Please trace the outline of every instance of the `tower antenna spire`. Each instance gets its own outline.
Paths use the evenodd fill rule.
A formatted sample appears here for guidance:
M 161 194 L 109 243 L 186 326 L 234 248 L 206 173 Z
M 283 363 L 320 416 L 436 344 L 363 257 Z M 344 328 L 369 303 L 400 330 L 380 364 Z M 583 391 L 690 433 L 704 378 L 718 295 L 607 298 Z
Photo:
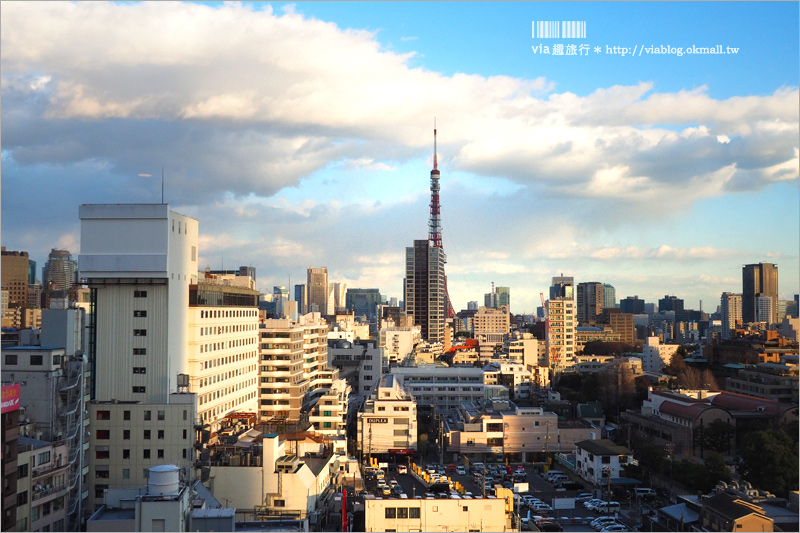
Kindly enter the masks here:
M 437 146 L 437 136 L 436 121 L 436 117 L 434 117 L 434 145 L 433 164 L 433 168 L 434 170 L 438 170 Z

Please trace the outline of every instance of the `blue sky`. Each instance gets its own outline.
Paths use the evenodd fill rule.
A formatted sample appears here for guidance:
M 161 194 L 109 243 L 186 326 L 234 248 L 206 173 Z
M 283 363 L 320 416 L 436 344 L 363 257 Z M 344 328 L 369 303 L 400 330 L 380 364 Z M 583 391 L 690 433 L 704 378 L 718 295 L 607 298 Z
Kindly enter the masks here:
M 427 234 L 433 117 L 438 120 L 444 238 L 450 292 L 457 310 L 489 291 L 492 282 L 511 287 L 513 312 L 533 312 L 553 275 L 615 284 L 618 297 L 636 294 L 650 301 L 669 293 L 685 298 L 689 307 L 715 308 L 723 291 L 741 291 L 741 264 L 771 260 L 779 265 L 781 298 L 798 293 L 798 105 L 798 2 L 523 2 L 75 3 L 4 2 L 2 23 L 2 245 L 27 251 L 42 263 L 51 247 L 80 251 L 78 204 L 160 201 L 160 180 L 138 174 L 167 175 L 166 198 L 173 208 L 200 220 L 202 262 L 213 266 L 256 265 L 261 289 L 302 279 L 308 266 L 328 266 L 331 278 L 401 298 L 404 247 Z M 586 20 L 586 39 L 543 39 L 532 36 L 532 20 Z M 722 55 L 653 55 L 641 47 L 738 47 L 738 53 Z M 588 44 L 588 57 L 533 54 L 532 45 Z M 637 56 L 605 53 L 608 47 L 637 47 Z

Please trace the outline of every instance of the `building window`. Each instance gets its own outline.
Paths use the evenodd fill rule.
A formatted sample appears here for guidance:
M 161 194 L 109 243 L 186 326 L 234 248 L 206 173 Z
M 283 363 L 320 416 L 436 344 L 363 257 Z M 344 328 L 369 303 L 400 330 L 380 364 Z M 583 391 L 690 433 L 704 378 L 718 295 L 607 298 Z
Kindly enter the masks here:
M 165 431 L 160 429 L 157 432 L 157 437 L 159 440 L 163 440 L 165 437 Z
M 409 517 L 413 519 L 418 519 L 421 517 L 420 508 L 414 507 L 410 508 L 409 509 Z
M 106 440 L 110 439 L 110 430 L 105 429 L 107 430 L 98 430 L 97 433 L 97 439 L 100 440 Z
M 137 318 L 143 318 L 147 317 L 147 311 L 145 310 L 134 310 L 134 317 Z
M 130 459 L 130 449 L 123 449 L 122 452 L 122 458 L 125 459 Z
M 131 411 L 129 410 L 124 410 L 123 413 L 123 420 L 127 421 L 131 420 Z
M 143 458 L 146 459 L 150 459 L 151 455 L 151 453 L 150 449 L 144 449 L 143 452 Z
M 147 296 L 147 291 L 145 290 L 137 290 L 135 291 L 134 292 L 134 298 L 146 298 Z
M 147 355 L 147 353 L 146 348 L 134 348 L 133 351 L 133 355 Z
M 130 430 L 123 430 L 123 440 L 130 440 Z
M 146 392 L 146 388 L 143 386 L 133 386 L 132 388 L 132 392 L 135 393 L 144 393 Z
M 157 458 L 162 459 L 165 457 L 165 453 L 164 449 L 158 449 L 157 452 Z
M 32 365 L 39 366 L 43 365 L 43 356 L 41 355 L 31 355 L 30 360 L 30 364 Z
M 21 506 L 26 504 L 28 500 L 28 493 L 29 492 L 26 491 L 19 493 L 17 495 L 17 506 Z
M 133 367 L 133 374 L 145 374 L 146 372 L 146 367 Z
M 163 410 L 158 410 L 157 413 L 157 420 L 162 421 L 166 420 L 165 419 L 165 411 Z
M 145 410 L 144 413 L 144 420 L 146 421 L 150 421 L 151 419 L 151 411 L 149 410 Z
M 97 449 L 96 452 L 96 459 L 109 459 L 110 457 L 110 451 L 108 450 L 101 450 Z
M 122 472 L 122 478 L 125 479 L 130 479 L 130 469 L 123 469 Z
M 100 410 L 96 412 L 96 420 L 104 420 L 106 421 L 111 419 L 110 415 L 110 411 L 106 410 Z
M 392 507 L 389 507 L 385 508 L 385 518 L 388 519 L 393 519 L 397 517 L 397 512 L 396 514 L 397 509 Z
M 5 357 L 5 364 L 8 365 L 17 365 L 18 363 L 18 358 L 17 354 L 6 354 Z
M 146 329 L 134 329 L 133 331 L 133 335 L 136 336 L 145 336 L 148 334 L 147 333 Z
M 150 440 L 151 438 L 151 430 L 144 430 L 143 434 L 143 438 L 146 440 Z
M 285 507 L 285 500 L 281 500 L 283 499 L 279 500 L 274 500 L 273 503 L 274 507 Z
M 18 466 L 18 479 L 20 479 L 27 478 L 29 474 L 29 466 L 27 463 Z

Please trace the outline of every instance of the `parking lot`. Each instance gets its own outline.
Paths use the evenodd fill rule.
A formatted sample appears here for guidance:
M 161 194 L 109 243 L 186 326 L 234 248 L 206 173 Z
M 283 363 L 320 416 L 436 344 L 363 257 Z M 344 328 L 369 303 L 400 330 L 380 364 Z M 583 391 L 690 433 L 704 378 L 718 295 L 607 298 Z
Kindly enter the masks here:
M 539 516 L 555 520 L 567 531 L 588 531 L 592 528 L 587 524 L 590 520 L 602 515 L 596 512 L 587 511 L 582 502 L 576 502 L 574 509 L 564 509 L 542 510 L 520 504 L 514 511 L 522 518 L 527 518 L 529 511 L 532 517 Z M 581 493 L 592 492 L 590 488 L 579 488 L 567 490 L 558 489 L 529 465 L 525 467 L 524 477 L 520 476 L 516 481 L 527 482 L 530 490 L 521 494 L 532 496 L 548 504 L 552 504 L 554 498 L 573 498 Z M 395 466 L 391 466 L 382 481 L 389 486 L 399 485 L 407 498 L 425 497 L 430 494 L 428 485 L 422 482 L 410 472 L 398 474 Z M 444 474 L 454 482 L 460 483 L 466 492 L 471 492 L 474 497 L 482 497 L 485 491 L 479 479 L 468 471 L 464 475 L 453 471 L 456 465 L 450 464 L 450 471 Z M 506 465 L 492 464 L 487 466 L 485 475 L 493 477 L 492 485 L 502 484 L 507 473 Z M 394 489 L 388 497 L 378 492 L 378 481 L 373 478 L 365 478 L 365 488 L 369 493 L 385 498 L 401 498 Z M 633 521 L 628 518 L 634 512 L 628 502 L 622 502 L 622 507 L 617 515 L 631 526 Z M 430 466 L 440 470 L 446 470 L 448 466 L 432 462 L 428 462 L 419 466 L 425 469 Z M 512 474 L 519 465 L 510 464 Z M 531 522 L 530 530 L 537 531 L 536 526 Z M 492 494 L 490 489 L 485 495 Z

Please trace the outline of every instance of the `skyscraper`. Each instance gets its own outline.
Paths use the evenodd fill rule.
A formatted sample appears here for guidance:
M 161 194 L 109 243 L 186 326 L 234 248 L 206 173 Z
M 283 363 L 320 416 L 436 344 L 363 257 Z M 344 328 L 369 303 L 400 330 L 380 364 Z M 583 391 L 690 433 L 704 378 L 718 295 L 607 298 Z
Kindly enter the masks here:
M 720 308 L 722 324 L 722 328 L 721 335 L 723 339 L 728 339 L 732 338 L 732 333 L 742 322 L 742 295 L 728 292 L 723 292 L 721 298 L 721 304 Z
M 616 299 L 615 290 L 614 286 L 609 284 L 604 284 L 604 303 L 603 308 L 616 308 Z
M 2 288 L 8 291 L 9 301 L 8 299 L 9 307 L 27 307 L 28 303 L 29 273 L 29 257 L 28 252 L 22 251 L 7 251 L 5 247 L 2 247 L 2 264 L 0 268 L 2 279 Z
M 498 308 L 504 306 L 510 311 L 510 287 L 497 286 L 496 289 L 496 307 Z
M 742 271 L 743 286 L 742 295 L 742 319 L 745 324 L 757 321 L 757 297 L 762 294 L 771 297 L 774 302 L 769 322 L 773 323 L 777 321 L 778 275 L 778 266 L 770 263 L 744 265 Z
M 596 321 L 598 317 L 602 315 L 605 302 L 605 289 L 603 284 L 598 282 L 584 282 L 577 285 L 577 306 L 577 321 L 582 324 L 591 321 Z
M 673 296 L 665 295 L 664 298 L 658 300 L 658 311 L 671 311 L 680 312 L 684 311 L 684 300 Z
M 315 268 L 308 266 L 307 277 L 308 312 L 320 312 L 323 316 L 327 314 L 329 289 L 328 284 L 328 273 L 326 267 Z
M 294 299 L 297 304 L 298 315 L 302 315 L 307 313 L 308 301 L 308 296 L 307 285 L 303 284 L 296 284 L 294 287 Z
M 414 247 L 406 247 L 406 263 L 405 296 L 406 314 L 420 329 L 422 338 L 430 342 L 444 342 L 445 307 L 446 303 L 444 281 L 444 273 L 445 255 L 443 249 L 430 246 L 428 240 L 414 240 Z
M 43 286 L 44 290 L 54 290 L 67 291 L 74 285 L 77 268 L 77 262 L 72 260 L 71 253 L 67 250 L 52 249 L 44 266 L 43 278 Z
M 550 288 L 550 299 L 561 298 L 566 298 L 574 301 L 574 277 L 567 277 L 563 276 L 552 277 L 552 284 Z
M 620 300 L 620 309 L 623 313 L 636 314 L 645 314 L 645 304 L 644 300 L 638 298 L 638 294 L 633 296 L 629 296 L 624 299 Z

